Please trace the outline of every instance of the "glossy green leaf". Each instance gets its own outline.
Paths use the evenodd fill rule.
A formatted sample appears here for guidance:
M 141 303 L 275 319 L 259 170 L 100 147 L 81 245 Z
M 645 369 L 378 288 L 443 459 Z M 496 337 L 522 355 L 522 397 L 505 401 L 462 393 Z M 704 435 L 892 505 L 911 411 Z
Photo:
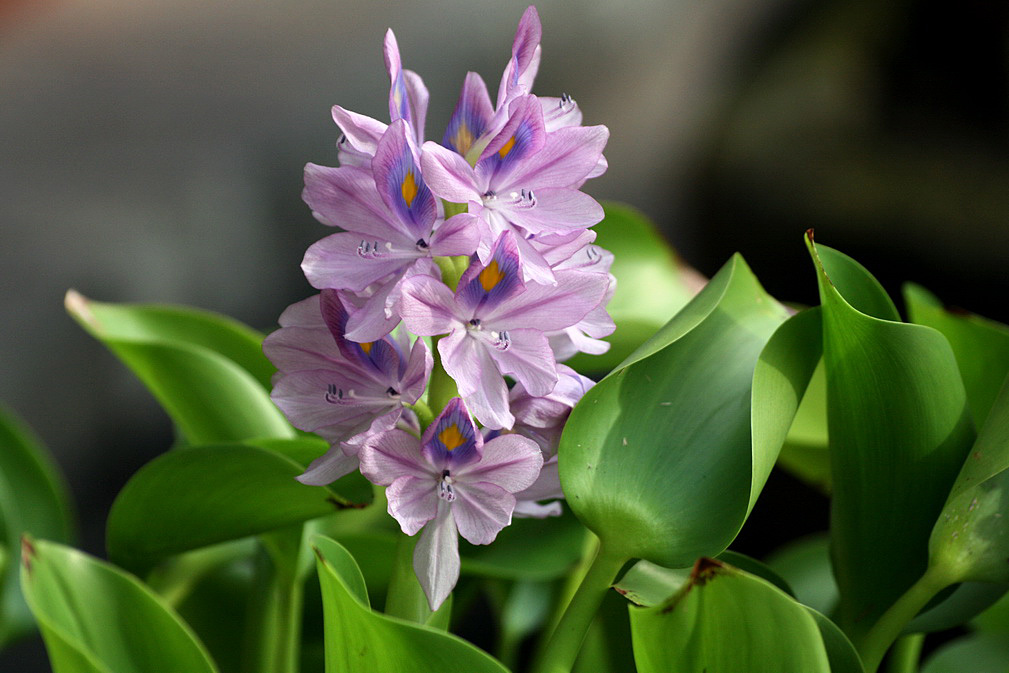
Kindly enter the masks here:
M 928 658 L 921 669 L 921 673 L 1005 673 L 1009 668 L 1009 639 L 1000 634 L 978 633 L 959 638 L 943 645 Z
M 920 286 L 908 284 L 904 288 L 904 295 L 911 321 L 934 328 L 943 334 L 950 343 L 962 376 L 975 424 L 979 427 L 983 424 L 1009 370 L 1009 327 L 966 312 L 954 313 L 944 309 L 936 297 Z
M 372 611 L 369 606 L 366 587 L 360 571 L 352 556 L 339 543 L 327 538 L 316 536 L 312 541 L 318 557 L 318 569 L 323 598 L 325 621 L 326 673 L 384 673 L 392 671 L 409 671 L 413 673 L 507 673 L 507 669 L 491 657 L 462 639 L 437 629 L 408 622 Z
M 1009 594 L 1005 594 L 994 604 L 972 620 L 971 626 L 978 630 L 988 632 L 998 633 L 1003 635 L 1009 637 Z
M 830 457 L 828 449 L 826 384 L 825 370 L 822 359 L 813 373 L 780 453 L 777 465 L 781 467 L 799 479 L 826 494 L 830 494 Z
M 1009 583 L 1009 378 L 1007 378 L 972 449 L 967 457 L 938 519 L 929 542 L 930 564 L 943 570 L 952 580 Z
M 67 309 L 89 333 L 104 344 L 140 378 L 166 411 L 189 443 L 194 445 L 261 437 L 294 437 L 296 433 L 270 399 L 263 379 L 269 372 L 251 352 L 255 336 L 225 319 L 180 309 L 112 305 L 93 302 L 72 291 L 66 297 Z
M 808 612 L 813 618 L 820 632 L 824 647 L 828 657 L 830 673 L 864 673 L 864 668 L 856 650 L 854 646 L 840 628 L 824 615 L 811 607 L 804 606 Z
M 460 540 L 460 552 L 462 559 L 462 572 L 478 576 L 508 579 L 547 580 L 559 577 L 568 572 L 581 556 L 586 534 L 584 527 L 571 513 L 566 511 L 561 517 L 513 519 L 511 525 L 503 529 L 491 545 L 479 546 Z
M 793 589 L 796 599 L 801 603 L 825 614 L 831 614 L 837 605 L 838 591 L 832 572 L 829 547 L 831 542 L 826 534 L 817 534 L 796 540 L 777 550 L 766 559 L 767 565 L 783 577 Z
M 636 605 L 649 607 L 662 603 L 670 596 L 678 591 L 690 580 L 693 568 L 668 569 L 643 560 L 635 562 L 614 585 L 615 590 Z M 772 569 L 756 560 L 736 552 L 726 551 L 720 555 L 717 561 L 761 578 L 788 594 L 793 595 L 791 589 L 786 581 Z
M 942 335 L 927 327 L 899 323 L 891 302 L 867 272 L 848 256 L 808 241 L 817 268 L 821 295 L 833 498 L 831 526 L 834 568 L 841 596 L 838 620 L 854 641 L 923 573 L 928 559 L 924 552 L 931 529 L 975 435 L 963 386 L 950 346 Z
M 684 263 L 664 239 L 655 225 L 644 214 L 625 204 L 609 202 L 603 204 L 605 212 L 604 220 L 592 228 L 597 234 L 596 244 L 614 254 L 611 272 L 618 280 L 616 290 L 607 308 L 618 329 L 605 340 L 612 345 L 608 352 L 599 356 L 579 354 L 569 364 L 580 371 L 608 372 L 659 329 L 698 292 L 705 282 L 703 277 Z
M 190 673 L 212 673 L 217 670 L 203 646 L 188 627 L 160 597 L 130 575 L 106 563 L 65 546 L 40 540 L 32 541 L 26 539 L 24 544 L 21 580 L 23 590 L 44 638 L 54 673 L 149 673 L 153 671 L 176 671 Z
M 167 556 L 221 542 L 279 529 L 355 505 L 330 488 L 303 485 L 293 478 L 303 472 L 304 466 L 280 454 L 254 446 L 232 444 L 190 448 L 163 454 L 143 467 L 130 479 L 113 504 L 108 520 L 107 543 L 110 558 L 128 569 L 146 570 Z
M 649 608 L 629 607 L 637 673 L 738 673 L 830 673 L 830 662 L 817 622 L 807 609 L 766 581 L 710 559 L 702 559 L 696 565 L 687 583 L 676 593 L 661 603 Z
M 68 489 L 56 466 L 38 439 L 10 412 L 0 406 L 0 547 L 8 561 L 0 570 L 0 646 L 33 630 L 35 625 L 19 588 L 17 558 L 21 536 L 26 533 L 68 543 L 73 535 L 72 517 Z
M 1007 589 L 1006 585 L 981 582 L 965 582 L 937 595 L 930 605 L 926 606 L 904 629 L 904 634 L 917 633 L 927 633 L 941 631 L 963 625 L 993 605 L 1005 594 Z
M 632 558 L 643 558 L 667 567 L 683 567 L 702 555 L 714 556 L 726 548 L 738 532 L 755 497 L 754 484 L 762 484 L 772 456 L 752 456 L 750 426 L 751 385 L 758 356 L 771 335 L 787 317 L 786 309 L 765 293 L 741 257 L 735 256 L 682 311 L 612 373 L 588 392 L 572 412 L 559 445 L 560 479 L 570 507 L 583 523 L 600 537 L 604 549 Z

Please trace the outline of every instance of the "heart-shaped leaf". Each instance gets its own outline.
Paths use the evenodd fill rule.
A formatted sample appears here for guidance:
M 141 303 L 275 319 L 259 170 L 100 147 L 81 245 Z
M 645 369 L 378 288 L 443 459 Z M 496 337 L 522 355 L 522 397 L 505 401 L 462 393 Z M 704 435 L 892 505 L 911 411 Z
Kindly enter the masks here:
M 443 631 L 391 617 L 373 611 L 369 608 L 367 589 L 360 571 L 352 556 L 338 542 L 317 535 L 313 540 L 318 562 L 318 570 L 323 598 L 325 622 L 326 673 L 377 673 L 387 671 L 409 671 L 413 673 L 507 673 L 507 669 L 493 658 L 462 639 Z
M 217 670 L 203 646 L 191 631 L 165 602 L 139 581 L 115 567 L 73 549 L 55 543 L 25 538 L 23 546 L 21 581 L 24 594 L 37 620 L 47 648 L 54 673 L 149 673 L 153 671 L 176 671 L 190 673 L 213 673 Z
M 117 306 L 91 301 L 72 291 L 66 297 L 67 309 L 89 333 L 104 344 L 140 378 L 166 411 L 189 443 L 194 445 L 262 437 L 295 437 L 295 431 L 272 402 L 264 386 L 268 381 L 270 370 L 262 362 L 266 357 L 252 353 L 258 339 L 252 332 L 222 317 L 180 308 L 141 306 Z
M 221 542 L 272 531 L 356 505 L 331 487 L 306 486 L 293 479 L 304 471 L 304 466 L 274 451 L 250 445 L 231 444 L 189 448 L 164 454 L 147 464 L 130 479 L 113 504 L 108 521 L 107 544 L 110 557 L 127 569 L 145 571 L 167 556 Z
M 787 316 L 785 308 L 765 293 L 741 257 L 735 256 L 690 303 L 611 374 L 589 391 L 574 409 L 564 430 L 559 450 L 560 479 L 569 505 L 579 519 L 599 536 L 604 550 L 628 558 L 643 558 L 667 567 L 684 567 L 703 555 L 715 556 L 727 547 L 739 530 L 755 498 L 754 487 L 762 484 L 774 456 L 752 454 L 750 425 L 751 387 L 757 359 L 769 338 Z
M 20 592 L 16 559 L 22 535 L 29 534 L 67 542 L 73 537 L 72 515 L 68 490 L 54 463 L 39 441 L 12 413 L 0 406 L 0 547 L 8 561 L 0 570 L 0 649 L 8 642 L 31 632 L 34 628 L 33 620 Z
M 904 295 L 911 322 L 930 326 L 944 335 L 950 343 L 961 373 L 975 424 L 979 427 L 983 424 L 1009 370 L 1009 327 L 966 312 L 955 313 L 944 309 L 936 297 L 920 286 L 909 284 L 904 286 Z
M 818 272 L 821 299 L 833 500 L 831 517 L 832 553 L 840 595 L 838 621 L 855 642 L 898 597 L 923 575 L 927 561 L 926 542 L 954 478 L 975 436 L 962 383 L 951 348 L 943 336 L 931 328 L 900 323 L 889 299 L 864 268 L 845 255 L 824 246 L 814 246 L 811 237 L 807 242 Z
M 658 605 L 648 608 L 629 607 L 637 673 L 729 673 L 740 671 L 751 673 L 831 673 L 830 662 L 819 627 L 811 613 L 789 596 L 766 581 L 717 561 L 702 558 L 695 566 L 687 583 L 677 592 Z

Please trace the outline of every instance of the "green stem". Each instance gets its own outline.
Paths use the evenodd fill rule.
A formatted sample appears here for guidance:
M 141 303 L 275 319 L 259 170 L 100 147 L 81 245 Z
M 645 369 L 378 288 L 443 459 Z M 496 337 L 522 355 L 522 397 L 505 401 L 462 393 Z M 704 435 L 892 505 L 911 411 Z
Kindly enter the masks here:
M 546 647 L 540 651 L 538 658 L 532 669 L 533 673 L 569 673 L 576 659 L 587 631 L 604 597 L 620 569 L 629 558 L 619 554 L 609 554 L 605 547 L 600 547 L 588 570 L 567 606 L 564 613 L 552 634 Z
M 887 651 L 901 633 L 904 628 L 937 593 L 954 582 L 939 566 L 931 566 L 922 577 L 905 592 L 880 618 L 865 636 L 855 643 L 867 673 L 875 673 Z
M 246 663 L 243 669 L 254 673 L 297 673 L 299 669 L 303 594 L 302 578 L 298 576 L 296 558 L 281 563 L 266 546 L 257 556 L 254 583 L 258 589 L 253 594 L 250 616 L 250 625 L 246 635 Z
M 413 568 L 413 553 L 417 540 L 417 536 L 411 537 L 401 532 L 397 535 L 397 542 L 384 613 L 418 623 L 426 623 L 432 614 L 425 595 Z
M 886 669 L 887 673 L 917 673 L 925 636 L 922 632 L 903 636 L 897 639 L 891 650 Z
M 428 385 L 427 394 L 427 402 L 431 413 L 434 417 L 441 412 L 452 398 L 459 395 L 456 383 L 447 373 L 442 364 L 438 344 L 442 337 L 435 337 L 432 348 L 434 363 Z

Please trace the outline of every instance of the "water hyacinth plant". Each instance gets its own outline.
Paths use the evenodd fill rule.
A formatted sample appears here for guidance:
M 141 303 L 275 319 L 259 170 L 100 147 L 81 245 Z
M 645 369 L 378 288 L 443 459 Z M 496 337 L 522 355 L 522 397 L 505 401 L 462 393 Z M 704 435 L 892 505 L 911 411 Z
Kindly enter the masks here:
M 1 646 L 39 628 L 56 672 L 236 672 L 682 672 L 854 673 L 971 670 L 983 654 L 1003 670 L 1009 665 L 1007 602 L 1009 560 L 1009 327 L 950 310 L 922 287 L 907 286 L 908 323 L 873 276 L 849 256 L 805 238 L 822 303 L 801 310 L 771 297 L 739 254 L 705 283 L 697 283 L 638 212 L 624 206 L 599 204 L 581 188 L 607 169 L 605 126 L 584 126 L 575 99 L 532 94 L 541 54 L 540 19 L 532 6 L 522 15 L 494 102 L 479 74 L 469 73 L 440 143 L 424 139 L 429 94 L 420 76 L 404 67 L 392 30 L 383 45 L 390 85 L 388 124 L 335 106 L 340 166 L 306 166 L 304 200 L 320 223 L 340 229 L 308 247 L 302 267 L 316 294 L 283 310 L 277 330 L 266 336 L 221 316 L 179 307 L 105 304 L 68 292 L 67 310 L 141 378 L 175 423 L 178 444 L 138 471 L 119 494 L 107 518 L 108 563 L 73 550 L 64 487 L 33 437 L 9 416 L 0 417 Z M 731 550 L 776 465 L 830 494 L 830 537 L 800 540 L 762 560 Z M 923 635 L 967 624 L 972 631 L 920 667 Z

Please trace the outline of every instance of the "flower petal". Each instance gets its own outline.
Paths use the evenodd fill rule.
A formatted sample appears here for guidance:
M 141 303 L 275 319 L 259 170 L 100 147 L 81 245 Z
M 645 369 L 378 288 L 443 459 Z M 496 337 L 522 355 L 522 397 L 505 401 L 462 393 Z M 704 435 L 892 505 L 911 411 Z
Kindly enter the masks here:
M 488 351 L 498 366 L 502 374 L 510 375 L 519 382 L 534 396 L 543 396 L 549 394 L 556 385 L 558 378 L 554 354 L 544 333 L 536 329 L 522 328 L 507 331 L 505 346 L 489 347 Z
M 400 406 L 400 402 L 389 398 L 384 389 L 373 382 L 353 375 L 354 371 L 315 370 L 286 373 L 277 380 L 271 393 L 271 398 L 295 427 L 310 432 L 325 426 L 337 426 L 345 431 L 347 437 L 367 429 L 375 417 L 382 415 Z
M 438 279 L 425 275 L 416 275 L 404 280 L 401 289 L 400 311 L 403 321 L 409 330 L 415 334 L 423 336 L 431 336 L 448 333 L 461 326 L 461 321 L 456 315 L 456 302 L 452 291 Z
M 448 503 L 437 498 L 437 514 L 425 527 L 415 548 L 413 560 L 414 571 L 427 597 L 430 609 L 434 611 L 438 609 L 451 592 L 459 577 L 460 565 L 457 528 Z
M 479 218 L 469 213 L 460 213 L 444 221 L 435 231 L 430 244 L 431 254 L 435 256 L 450 256 L 471 255 L 477 247 L 480 238 L 481 226 Z
M 392 331 L 400 323 L 400 318 L 397 312 L 393 310 L 396 304 L 401 277 L 393 276 L 382 284 L 374 288 L 374 293 L 363 302 L 361 306 L 348 317 L 345 335 L 347 339 L 357 342 L 368 342 L 380 339 Z M 403 275 L 409 274 L 410 266 Z
M 573 189 L 546 188 L 535 190 L 523 190 L 509 194 L 508 199 L 500 199 L 497 207 L 509 221 L 522 227 L 531 234 L 541 234 L 578 228 L 586 228 L 600 222 L 604 215 L 602 206 L 587 194 Z
M 404 402 L 408 404 L 414 404 L 422 395 L 427 385 L 433 365 L 433 357 L 424 340 L 417 338 L 410 351 L 410 356 L 403 374 L 400 393 Z
M 459 483 L 464 483 L 468 489 L 470 483 L 482 482 L 495 485 L 510 493 L 517 493 L 528 488 L 536 482 L 544 463 L 541 451 L 534 441 L 516 434 L 502 434 L 484 444 L 481 459 L 477 462 L 460 468 L 453 473 Z
M 406 534 L 412 536 L 436 516 L 439 508 L 439 500 L 436 490 L 436 480 L 430 477 L 419 478 L 412 476 L 402 476 L 393 481 L 386 490 L 386 496 L 388 500 L 388 511 L 400 524 L 401 530 Z
M 358 233 L 343 232 L 329 235 L 313 244 L 307 249 L 301 266 L 309 283 L 320 289 L 343 289 L 358 292 L 413 263 L 420 254 L 414 249 L 396 248 L 389 240 L 363 240 Z
M 436 195 L 448 201 L 458 203 L 466 203 L 470 201 L 479 201 L 484 191 L 478 183 L 476 175 L 473 169 L 462 156 L 451 150 L 429 141 L 423 144 L 421 159 L 422 172 L 429 187 Z
M 436 476 L 422 454 L 419 439 L 397 428 L 371 437 L 360 446 L 358 456 L 360 461 L 362 474 L 372 482 L 379 485 L 389 485 L 399 478 L 406 476 L 416 477 L 422 480 L 429 480 L 433 490 Z
M 539 66 L 540 56 L 540 44 L 542 36 L 542 28 L 538 13 L 534 6 L 529 6 L 521 18 L 513 41 L 512 56 L 503 73 L 498 93 L 497 107 L 501 108 L 507 100 L 530 91 Z
M 305 186 L 302 197 L 312 210 L 315 217 L 322 223 L 373 238 L 385 240 L 395 237 L 395 229 L 389 225 L 391 215 L 376 191 L 374 178 L 370 170 L 354 166 L 344 166 L 337 168 L 321 166 L 310 163 L 305 166 L 304 176 Z
M 425 183 L 418 164 L 418 158 L 406 121 L 398 120 L 393 122 L 378 144 L 372 166 L 376 186 L 381 197 L 390 211 L 396 215 L 404 233 L 413 241 L 418 243 L 428 237 L 436 219 L 438 211 L 435 198 Z
M 527 325 L 534 325 L 545 332 L 559 330 L 576 324 L 593 309 L 600 305 L 609 285 L 609 278 L 607 274 L 567 270 L 556 272 L 557 285 L 553 287 L 533 283 L 526 286 L 525 292 L 507 298 L 482 317 L 486 326 L 497 331 L 514 329 Z
M 349 111 L 337 105 L 332 108 L 332 117 L 343 133 L 347 141 L 357 153 L 369 156 L 373 156 L 378 142 L 388 125 L 369 117 Z
M 477 73 L 469 72 L 466 76 L 460 96 L 441 143 L 445 147 L 464 157 L 469 153 L 475 141 L 481 137 L 487 130 L 494 113 L 484 81 Z
M 500 192 L 524 189 L 566 188 L 578 185 L 596 167 L 609 136 L 609 130 L 604 126 L 566 127 L 545 135 L 546 139 L 540 151 L 524 160 L 500 184 L 495 182 Z
M 484 426 L 495 429 L 512 427 L 514 419 L 508 408 L 508 388 L 495 363 L 487 351 L 484 343 L 468 334 L 465 330 L 459 330 L 439 342 L 438 347 L 446 372 L 456 381 L 459 391 L 469 410 Z
M 455 489 L 457 497 L 451 506 L 453 517 L 458 527 L 458 532 L 472 544 L 488 544 L 493 541 L 500 530 L 511 523 L 511 515 L 515 505 L 515 496 L 496 484 L 485 482 L 468 482 L 464 483 L 457 483 Z
M 333 446 L 322 456 L 316 459 L 309 464 L 304 473 L 296 477 L 296 480 L 304 484 L 320 486 L 329 484 L 352 472 L 358 468 L 358 459 L 354 456 L 348 456 L 338 444 Z

